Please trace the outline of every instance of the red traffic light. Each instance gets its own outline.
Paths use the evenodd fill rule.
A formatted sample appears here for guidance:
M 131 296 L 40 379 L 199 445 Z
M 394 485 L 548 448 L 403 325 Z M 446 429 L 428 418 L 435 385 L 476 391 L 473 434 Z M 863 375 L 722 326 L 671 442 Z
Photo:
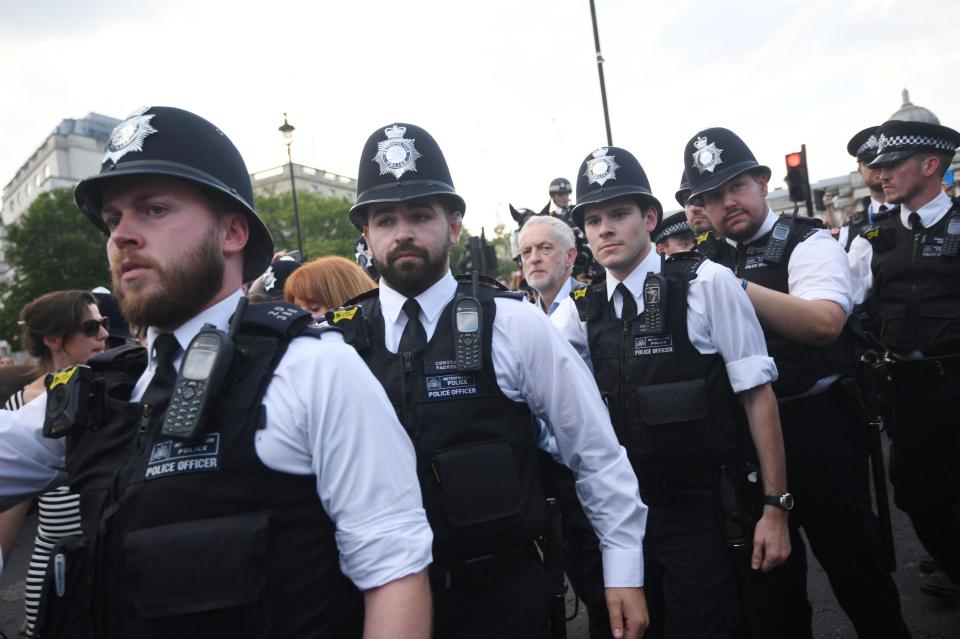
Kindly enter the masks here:
M 801 152 L 794 152 L 786 155 L 786 163 L 788 167 L 793 168 L 799 167 L 803 162 Z

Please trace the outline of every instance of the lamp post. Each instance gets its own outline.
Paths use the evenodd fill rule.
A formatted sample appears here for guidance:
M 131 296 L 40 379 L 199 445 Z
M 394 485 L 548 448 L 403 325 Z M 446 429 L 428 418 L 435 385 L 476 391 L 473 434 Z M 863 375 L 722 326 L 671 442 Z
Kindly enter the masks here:
M 294 169 L 292 161 L 291 148 L 295 127 L 288 122 L 287 117 L 287 113 L 284 113 L 284 122 L 278 129 L 283 136 L 287 147 L 291 186 L 293 198 L 294 215 L 297 237 L 297 242 L 301 261 L 306 259 L 303 248 L 297 193 L 295 182 Z
M 604 60 L 601 52 L 594 0 L 589 0 L 595 44 L 596 56 L 603 110 L 606 129 L 607 139 L 608 146 L 613 146 L 610 120 L 608 110 L 603 69 Z

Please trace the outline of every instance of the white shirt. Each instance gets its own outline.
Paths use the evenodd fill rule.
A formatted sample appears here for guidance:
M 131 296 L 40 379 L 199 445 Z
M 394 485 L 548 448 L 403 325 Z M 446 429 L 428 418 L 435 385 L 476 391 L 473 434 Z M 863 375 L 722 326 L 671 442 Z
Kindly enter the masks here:
M 872 244 L 863 237 L 857 236 L 852 242 L 848 256 L 849 265 L 853 282 L 853 298 L 856 304 L 862 303 L 872 290 L 873 284 L 872 262 L 873 254 Z M 921 207 L 916 211 L 923 226 L 927 229 L 941 220 L 951 208 L 952 200 L 941 190 L 931 201 Z M 911 229 L 909 217 L 913 211 L 900 204 L 900 220 L 904 228 Z
M 271 469 L 294 475 L 314 475 L 320 503 L 335 524 L 341 571 L 363 591 L 424 569 L 431 561 L 432 532 L 423 509 L 413 446 L 398 421 L 385 392 L 353 348 L 345 344 L 340 334 L 329 332 L 321 338 L 302 337 L 294 339 L 279 364 L 265 394 L 266 426 L 256 434 L 255 446 L 258 457 Z M 46 394 L 14 413 L 0 410 L 0 507 L 4 508 L 66 480 L 63 472 L 65 441 L 41 436 Z M 240 291 L 205 310 L 173 332 L 182 349 L 186 348 L 205 322 L 225 330 L 241 295 Z M 157 367 L 148 348 L 148 365 L 131 395 L 131 401 L 140 400 Z M 147 340 L 150 344 L 159 332 L 150 327 Z M 174 363 L 179 370 L 182 354 Z
M 533 305 L 508 299 L 497 299 L 492 338 L 492 361 L 498 385 L 506 397 L 514 401 L 527 403 L 533 414 L 547 424 L 555 438 L 561 459 L 577 476 L 576 490 L 585 512 L 596 532 L 601 546 L 605 586 L 610 587 L 642 587 L 644 574 L 642 545 L 648 510 L 639 497 L 637 481 L 624 449 L 618 443 L 592 374 L 578 355 L 551 326 L 547 316 Z M 450 272 L 416 298 L 421 308 L 420 319 L 429 340 L 433 335 L 442 312 L 455 295 L 457 284 Z M 385 330 L 385 347 L 396 354 L 407 319 L 401 307 L 407 299 L 381 279 L 379 295 Z
M 773 359 L 768 356 L 764 336 L 753 307 L 731 270 L 705 259 L 698 269 L 696 278 L 690 282 L 687 298 L 687 330 L 692 345 L 702 354 L 719 353 L 723 358 L 731 386 L 736 394 L 777 379 L 777 370 Z M 551 318 L 561 334 L 581 353 L 590 355 L 586 323 L 581 321 L 575 302 L 569 296 Z M 638 313 L 644 310 L 643 284 L 648 272 L 660 273 L 661 257 L 651 248 L 647 256 L 622 282 L 630 292 L 636 302 Z M 620 283 L 608 270 L 606 278 L 607 298 L 613 302 L 618 318 L 622 311 L 623 299 L 616 287 Z

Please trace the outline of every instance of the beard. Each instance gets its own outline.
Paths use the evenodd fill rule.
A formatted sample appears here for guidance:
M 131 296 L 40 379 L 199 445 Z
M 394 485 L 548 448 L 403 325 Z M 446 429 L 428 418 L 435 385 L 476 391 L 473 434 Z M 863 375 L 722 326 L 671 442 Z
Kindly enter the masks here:
M 117 298 L 123 315 L 131 323 L 144 327 L 151 326 L 169 328 L 180 326 L 201 311 L 222 287 L 224 272 L 224 261 L 215 226 L 201 240 L 194 248 L 167 267 L 163 267 L 156 261 L 134 253 L 120 254 L 111 264 L 113 292 Z M 159 285 L 158 290 L 147 292 L 143 281 L 121 282 L 118 264 L 124 259 L 130 259 L 149 267 L 155 274 Z
M 446 239 L 442 249 L 436 257 L 432 258 L 426 249 L 407 243 L 399 246 L 387 254 L 386 259 L 382 262 L 374 256 L 373 261 L 381 276 L 391 288 L 408 298 L 412 298 L 426 290 L 443 276 L 448 267 L 448 257 L 451 244 Z M 397 266 L 396 261 L 396 256 L 401 253 L 413 254 L 421 258 L 421 262 L 409 261 Z

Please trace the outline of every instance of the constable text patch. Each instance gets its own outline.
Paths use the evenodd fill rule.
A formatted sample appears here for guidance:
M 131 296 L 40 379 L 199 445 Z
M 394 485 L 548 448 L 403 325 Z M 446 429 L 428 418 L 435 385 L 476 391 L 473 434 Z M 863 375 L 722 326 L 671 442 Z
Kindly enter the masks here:
M 433 359 L 424 361 L 424 367 L 426 387 L 426 396 L 428 400 L 442 400 L 466 396 L 475 396 L 478 392 L 475 375 L 456 372 L 456 360 Z
M 940 257 L 943 253 L 943 246 L 945 239 L 943 236 L 939 236 L 924 234 L 922 241 L 922 257 Z
M 152 479 L 193 472 L 215 471 L 219 468 L 220 438 L 220 433 L 212 433 L 205 436 L 203 441 L 198 443 L 169 440 L 155 443 L 152 448 L 145 472 L 145 479 Z
M 651 336 L 635 337 L 634 356 L 642 356 L 659 354 L 672 353 L 673 349 L 672 335 L 668 334 L 664 335 L 657 335 Z

